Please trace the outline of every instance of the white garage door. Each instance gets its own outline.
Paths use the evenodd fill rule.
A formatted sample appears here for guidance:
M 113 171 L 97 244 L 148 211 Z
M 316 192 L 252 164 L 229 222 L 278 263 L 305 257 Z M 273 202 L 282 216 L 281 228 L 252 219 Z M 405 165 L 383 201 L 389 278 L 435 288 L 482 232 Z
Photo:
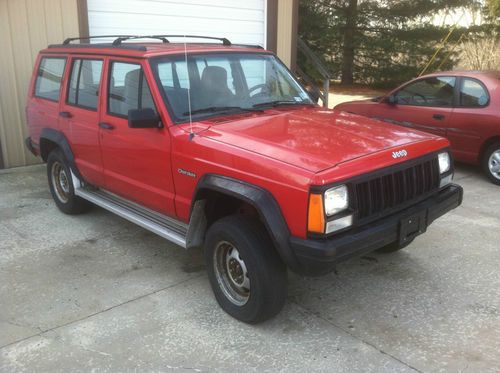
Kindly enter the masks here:
M 205 35 L 207 36 L 226 37 L 234 43 L 265 45 L 266 35 L 266 0 L 123 0 L 87 0 L 90 35 L 123 34 L 140 34 L 144 35 L 159 34 Z

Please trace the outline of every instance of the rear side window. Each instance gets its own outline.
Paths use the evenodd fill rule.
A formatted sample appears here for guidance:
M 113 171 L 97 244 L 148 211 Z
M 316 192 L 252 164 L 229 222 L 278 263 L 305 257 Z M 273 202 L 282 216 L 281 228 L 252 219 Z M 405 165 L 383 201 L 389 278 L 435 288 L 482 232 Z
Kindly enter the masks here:
M 78 59 L 74 59 L 71 74 L 69 85 L 67 103 L 70 104 L 93 110 L 97 110 L 98 102 L 99 88 L 103 63 L 103 60 Z
M 483 85 L 477 80 L 468 78 L 464 78 L 460 90 L 460 106 L 465 107 L 483 107 L 488 105 L 489 100 L 489 96 Z
M 66 62 L 66 58 L 59 57 L 55 58 L 43 57 L 40 63 L 36 80 L 34 92 L 35 96 L 58 102 L 61 88 L 61 82 Z
M 128 117 L 128 111 L 132 109 L 141 109 L 150 108 L 157 112 L 153 101 L 150 89 L 144 75 L 141 65 L 132 63 L 116 62 L 112 62 L 110 72 L 108 106 L 108 113 L 120 116 Z

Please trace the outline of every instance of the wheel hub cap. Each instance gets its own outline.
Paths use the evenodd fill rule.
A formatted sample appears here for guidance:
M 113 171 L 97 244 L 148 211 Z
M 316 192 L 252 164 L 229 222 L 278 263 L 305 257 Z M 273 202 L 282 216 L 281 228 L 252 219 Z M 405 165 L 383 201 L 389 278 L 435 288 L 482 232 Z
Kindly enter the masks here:
M 215 274 L 221 290 L 228 299 L 234 304 L 240 306 L 244 305 L 248 301 L 250 294 L 250 281 L 245 263 L 236 247 L 227 241 L 222 241 L 218 243 L 214 252 L 214 264 Z
M 494 177 L 500 180 L 500 150 L 496 150 L 498 151 L 493 152 L 490 157 L 489 159 L 488 166 L 491 173 Z
M 51 176 L 51 180 L 53 187 L 55 193 L 58 199 L 63 203 L 67 203 L 69 199 L 70 190 L 69 181 L 65 170 L 61 163 L 57 162 L 52 163 Z

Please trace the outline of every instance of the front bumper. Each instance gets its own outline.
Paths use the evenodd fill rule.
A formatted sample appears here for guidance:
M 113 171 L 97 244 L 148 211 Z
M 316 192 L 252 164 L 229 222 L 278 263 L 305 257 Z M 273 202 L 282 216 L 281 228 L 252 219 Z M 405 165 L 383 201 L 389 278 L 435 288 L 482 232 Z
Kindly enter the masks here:
M 290 245 L 299 263 L 301 273 L 309 275 L 319 275 L 331 271 L 337 263 L 353 257 L 362 255 L 397 241 L 403 242 L 411 239 L 424 232 L 433 221 L 461 204 L 463 196 L 463 188 L 455 184 L 451 184 L 435 195 L 409 208 L 366 225 L 352 229 L 338 235 L 325 239 L 302 239 L 295 237 L 290 237 Z M 415 230 L 402 229 L 402 225 L 407 221 L 411 222 L 415 218 L 419 220 L 418 226 Z

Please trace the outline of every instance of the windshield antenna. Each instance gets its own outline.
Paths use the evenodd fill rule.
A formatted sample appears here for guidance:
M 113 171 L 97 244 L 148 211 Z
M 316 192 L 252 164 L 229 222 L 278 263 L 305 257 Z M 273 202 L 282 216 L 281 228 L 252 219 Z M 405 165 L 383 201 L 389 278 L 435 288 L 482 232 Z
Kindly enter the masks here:
M 187 52 L 186 35 L 184 35 L 184 50 L 185 60 L 187 75 L 188 82 L 187 86 L 188 100 L 188 107 L 189 117 L 190 129 L 189 138 L 190 142 L 194 137 L 194 134 L 192 124 L 192 110 L 191 106 L 190 85 L 189 69 L 188 65 Z

